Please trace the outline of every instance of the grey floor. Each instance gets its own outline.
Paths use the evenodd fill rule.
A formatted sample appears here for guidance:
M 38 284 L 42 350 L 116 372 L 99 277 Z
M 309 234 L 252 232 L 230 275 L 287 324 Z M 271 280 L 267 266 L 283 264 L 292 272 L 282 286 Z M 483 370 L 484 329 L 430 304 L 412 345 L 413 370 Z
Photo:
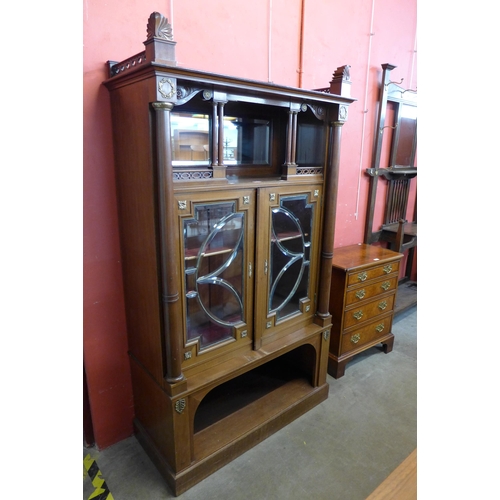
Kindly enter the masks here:
M 250 498 L 256 500 L 363 500 L 417 447 L 417 310 L 416 306 L 397 317 L 393 326 L 395 341 L 393 351 L 386 355 L 376 346 L 359 355 L 347 365 L 344 377 L 336 380 L 328 375 L 329 395 L 327 400 L 224 467 L 177 498 L 184 500 L 237 500 Z M 175 498 L 151 462 L 133 436 L 102 451 L 84 448 L 83 453 L 94 459 L 109 492 L 92 497 L 101 500 L 151 500 Z M 97 493 L 84 469 L 83 499 L 86 500 Z

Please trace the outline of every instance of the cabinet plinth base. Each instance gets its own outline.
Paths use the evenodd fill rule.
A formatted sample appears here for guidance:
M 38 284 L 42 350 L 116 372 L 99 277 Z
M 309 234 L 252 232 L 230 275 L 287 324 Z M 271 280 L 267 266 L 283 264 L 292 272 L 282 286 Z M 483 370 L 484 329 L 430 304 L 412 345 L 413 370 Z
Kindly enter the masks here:
M 340 378 L 344 376 L 347 363 L 353 359 L 359 353 L 378 344 L 382 343 L 383 347 L 383 352 L 387 354 L 393 350 L 394 340 L 394 336 L 391 332 L 390 334 L 372 343 L 363 345 L 361 348 L 354 350 L 337 357 L 330 352 L 328 362 L 328 373 L 336 379 Z
M 264 414 L 260 419 L 254 420 L 251 428 L 241 429 L 235 439 L 213 452 L 209 455 L 195 461 L 187 468 L 179 472 L 175 473 L 149 437 L 145 429 L 136 418 L 134 424 L 137 438 L 176 496 L 181 494 L 239 456 L 264 440 L 328 398 L 329 387 L 327 383 L 314 388 L 304 381 L 295 381 L 281 389 L 283 397 L 278 394 L 272 400 L 278 403 L 278 407 L 268 405 L 273 415 Z M 234 422 L 226 421 L 226 425 L 236 425 L 241 416 L 235 414 L 233 418 Z M 290 404 L 290 398 L 296 397 L 296 402 Z M 259 401 L 255 403 L 261 406 L 267 402 Z M 253 411 L 249 407 L 246 411 Z

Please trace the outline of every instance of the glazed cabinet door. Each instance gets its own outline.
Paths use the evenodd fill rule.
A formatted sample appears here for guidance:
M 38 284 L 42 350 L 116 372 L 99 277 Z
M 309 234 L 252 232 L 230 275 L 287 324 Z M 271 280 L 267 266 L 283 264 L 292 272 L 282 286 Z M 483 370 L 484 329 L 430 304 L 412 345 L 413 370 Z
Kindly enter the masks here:
M 175 195 L 179 214 L 180 253 L 182 260 L 182 287 L 184 314 L 184 368 L 189 367 L 238 348 L 252 348 L 254 239 L 255 190 L 232 190 L 227 191 L 183 193 Z
M 322 192 L 322 184 L 304 186 L 292 186 L 273 188 L 263 188 L 258 190 L 258 234 L 256 264 L 256 306 L 254 344 L 257 349 L 287 333 L 311 322 L 315 313 L 319 252 L 319 232 L 321 220 L 320 203 Z

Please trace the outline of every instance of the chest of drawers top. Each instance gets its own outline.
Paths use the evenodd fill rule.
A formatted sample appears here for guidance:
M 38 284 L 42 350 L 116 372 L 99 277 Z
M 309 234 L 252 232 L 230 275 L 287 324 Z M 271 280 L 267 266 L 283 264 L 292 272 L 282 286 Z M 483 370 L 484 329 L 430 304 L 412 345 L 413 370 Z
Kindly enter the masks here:
M 364 269 L 371 270 L 378 269 L 379 264 L 382 267 L 393 262 L 398 263 L 403 256 L 399 253 L 380 247 L 364 244 L 357 245 L 352 245 L 335 249 L 331 267 L 347 272 L 352 271 L 361 271 Z M 369 279 L 378 277 L 374 275 L 368 277 Z

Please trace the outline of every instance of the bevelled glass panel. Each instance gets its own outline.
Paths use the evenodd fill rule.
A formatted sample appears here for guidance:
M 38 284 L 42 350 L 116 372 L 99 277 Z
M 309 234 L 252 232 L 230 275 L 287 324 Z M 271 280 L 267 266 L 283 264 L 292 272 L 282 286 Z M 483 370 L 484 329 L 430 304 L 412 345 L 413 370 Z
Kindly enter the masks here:
M 184 265 L 187 317 L 187 342 L 199 339 L 201 349 L 234 337 L 234 326 L 244 321 L 243 291 L 244 285 L 244 213 L 235 212 L 235 202 L 222 202 L 220 203 L 201 203 L 195 205 L 193 218 L 184 220 Z
M 279 207 L 272 209 L 271 226 L 271 259 L 270 270 L 271 274 L 268 309 L 269 313 L 276 312 L 277 321 L 300 311 L 300 301 L 308 297 L 309 289 L 311 238 L 311 232 L 314 213 L 314 206 L 308 203 L 308 195 L 296 195 L 292 196 L 282 196 Z

